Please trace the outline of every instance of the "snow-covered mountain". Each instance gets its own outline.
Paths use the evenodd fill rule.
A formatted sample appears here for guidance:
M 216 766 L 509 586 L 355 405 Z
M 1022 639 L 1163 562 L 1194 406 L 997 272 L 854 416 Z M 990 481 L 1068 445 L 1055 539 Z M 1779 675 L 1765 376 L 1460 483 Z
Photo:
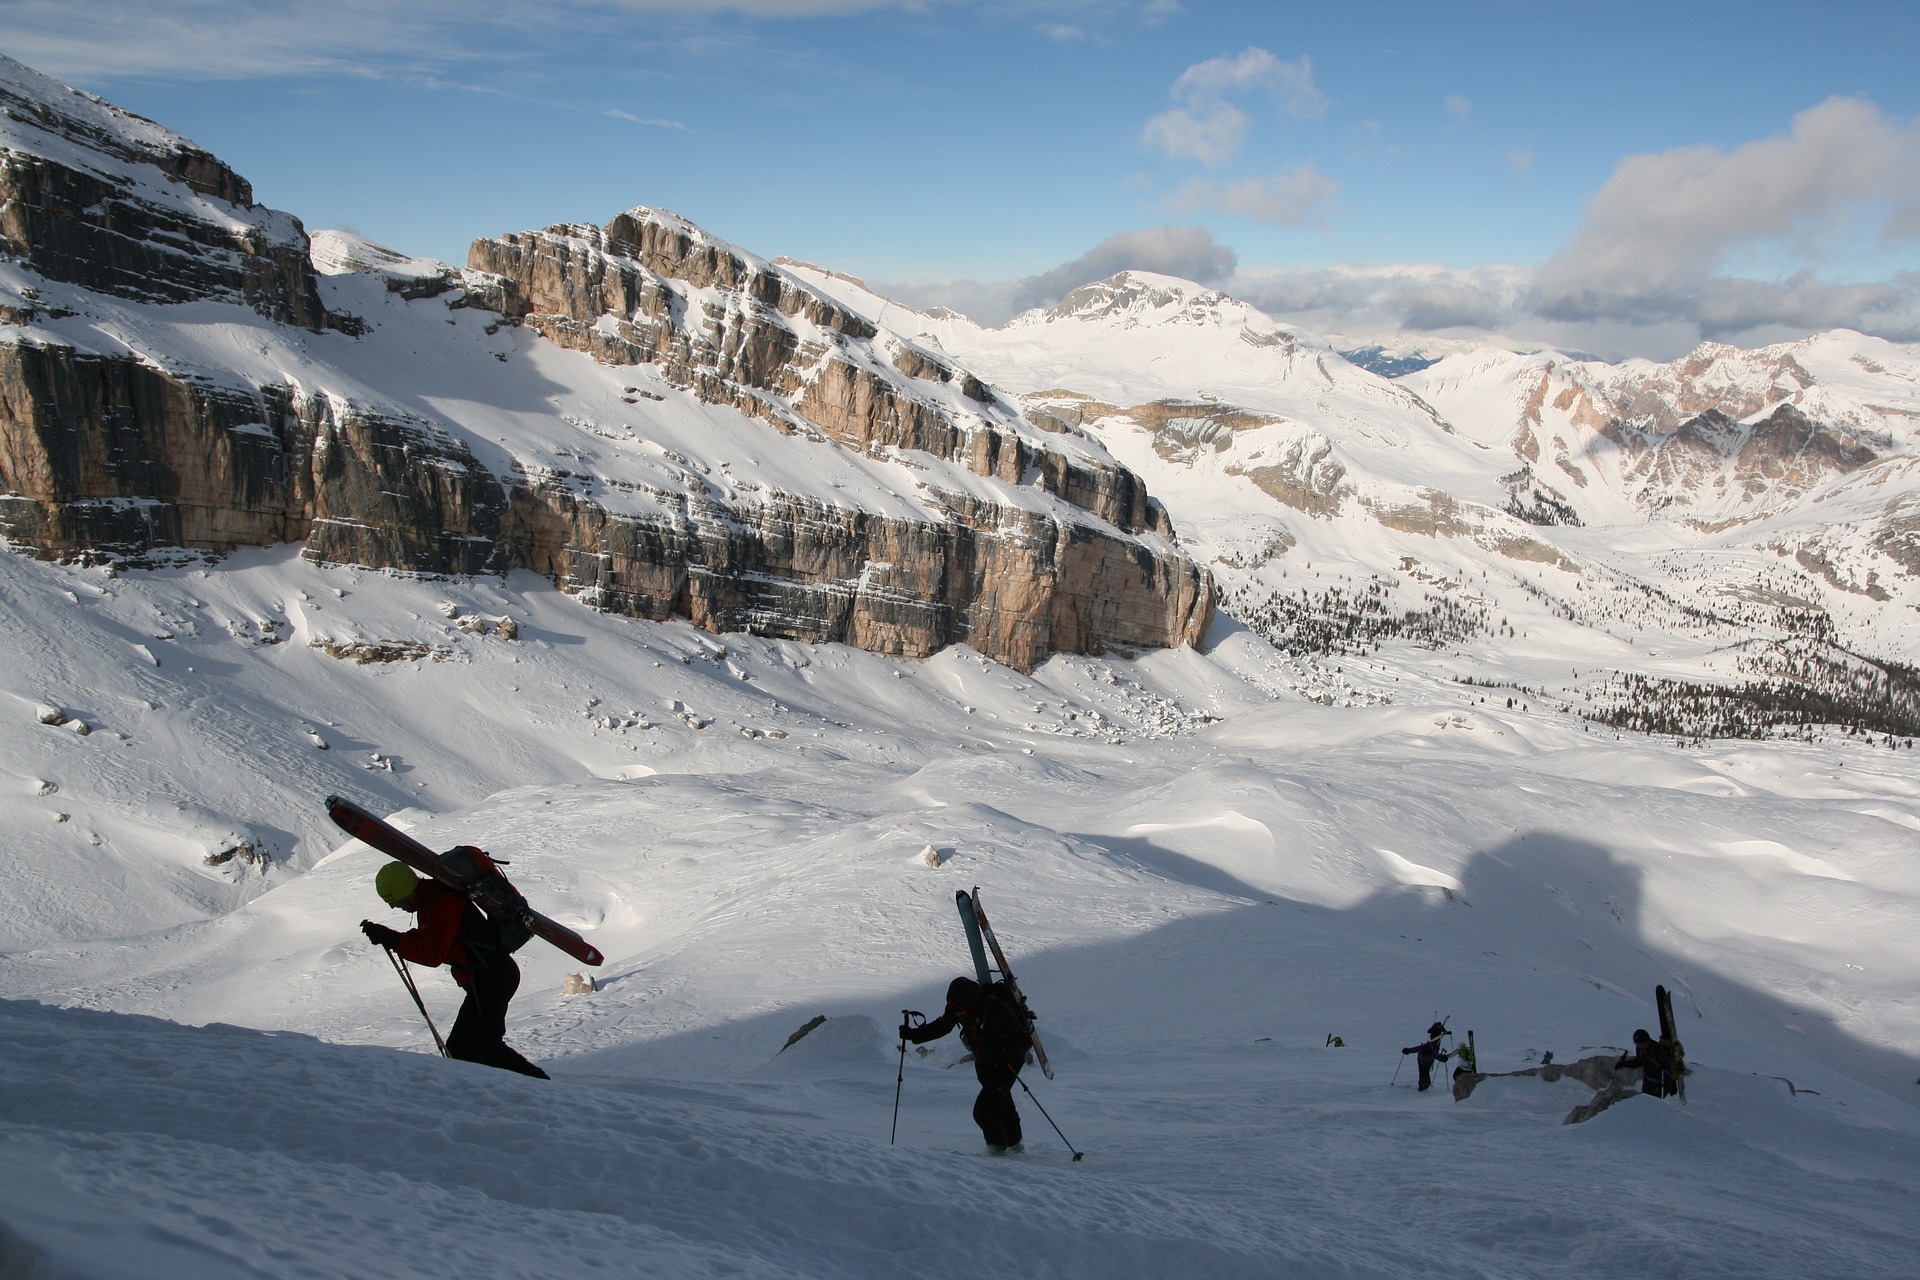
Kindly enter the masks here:
M 826 270 L 766 262 L 657 209 L 483 241 L 464 271 L 323 231 L 286 273 L 274 256 L 306 233 L 253 206 L 184 140 L 8 67 L 6 172 L 41 175 L 57 134 L 95 174 L 96 249 L 147 266 L 91 283 L 6 230 L 8 409 L 40 451 L 7 451 L 9 486 L 64 473 L 130 489 L 53 503 L 23 488 L 0 500 L 17 550 L 76 527 L 145 538 L 146 558 L 0 556 L 0 1278 L 501 1275 L 1464 1277 L 1634 1275 L 1907 1277 L 1920 1246 L 1920 1007 L 1920 771 L 1913 768 L 1912 587 L 1868 516 L 1908 492 L 1909 435 L 1828 421 L 1839 395 L 1898 420 L 1900 349 L 1852 362 L 1846 334 L 1795 359 L 1814 381 L 1793 409 L 1876 456 L 1854 468 L 1770 473 L 1748 499 L 1703 482 L 1666 507 L 1635 498 L 1666 473 L 1608 470 L 1607 437 L 1565 436 L 1568 460 L 1620 501 L 1573 510 L 1515 501 L 1518 427 L 1429 381 L 1379 379 L 1311 336 L 1191 283 L 1129 272 L 997 331 L 903 309 Z M 348 794 L 437 846 L 486 845 L 539 907 L 589 935 L 608 957 L 585 992 L 562 954 L 531 943 L 508 1038 L 554 1073 L 547 1083 L 442 1059 L 387 961 L 359 937 L 380 857 L 329 827 L 327 794 Z M 953 1040 L 908 1054 L 892 1028 L 969 966 L 953 890 L 978 886 L 1038 1012 L 1059 1078 L 1026 1077 L 1024 1154 L 981 1160 L 969 1072 Z M 931 542 L 1047 568 L 970 598 L 982 619 L 941 646 L 895 575 Z M 1652 1026 L 1654 984 L 1674 989 L 1692 1074 L 1685 1103 L 1630 1096 L 1576 1125 L 1636 1026 Z M 1053 641 L 1146 582 L 1181 627 L 1204 621 L 1197 556 L 1230 593 L 1202 643 L 1066 654 Z M 1709 399 L 1772 357 L 1728 354 L 1723 372 L 1646 374 L 1646 441 L 1715 410 L 1756 436 L 1778 404 Z M 1483 1080 L 1417 1095 L 1402 1050 L 1437 1016 L 1475 1039 Z M 1745 683 L 1800 700 L 1709 738 L 1700 689 Z M 203 299 L 156 299 L 137 283 L 167 249 L 223 268 Z M 641 561 L 685 574 L 661 610 L 616 608 Z M 1490 358 L 1475 395 L 1510 408 L 1519 365 Z M 820 600 L 845 602 L 877 632 L 799 625 Z M 416 976 L 443 1029 L 459 995 L 439 971 Z M 1661 721 L 1633 733 L 1598 716 L 1607 693 Z M 859 578 L 808 560 L 868 535 Z M 1617 414 L 1634 394 L 1592 368 L 1583 394 Z M 199 470 L 157 465 L 159 437 L 206 450 Z M 942 551 L 942 580 L 987 581 Z
M 1911 735 L 1920 727 L 1920 577 L 1919 352 L 1847 332 L 1754 352 L 1708 347 L 1673 365 L 1583 363 L 1552 354 L 1459 353 L 1404 379 L 1385 380 L 1349 364 L 1322 341 L 1194 283 L 1128 272 L 990 331 L 948 314 L 916 314 L 871 296 L 857 280 L 795 265 L 816 286 L 952 353 L 1019 397 L 1031 415 L 1095 435 L 1166 501 L 1183 542 L 1213 568 L 1228 610 L 1276 641 L 1309 651 L 1363 653 L 1394 637 L 1423 639 L 1453 679 L 1515 685 L 1590 711 L 1602 721 L 1693 735 L 1839 721 L 1863 731 Z M 1577 642 L 1606 656 L 1570 684 L 1556 656 Z
M 1636 360 L 1617 365 L 1487 351 L 1451 357 L 1402 380 L 1469 435 L 1531 470 L 1575 517 L 1587 523 L 1623 523 L 1646 518 L 1716 521 L 1759 518 L 1793 507 L 1813 494 L 1829 494 L 1858 471 L 1867 486 L 1886 492 L 1891 477 L 1875 464 L 1892 463 L 1895 478 L 1911 470 L 1920 411 L 1920 352 L 1858 333 L 1840 331 L 1753 351 L 1710 344 L 1669 365 Z
M 245 182 L 178 136 L 10 62 L 0 65 L 0 194 L 11 213 L 0 255 L 0 532 L 49 555 L 131 554 L 301 542 L 316 560 L 443 574 L 532 569 L 602 609 L 924 656 L 957 639 L 1023 667 L 1056 651 L 1194 643 L 1212 615 L 1212 582 L 1170 541 L 1163 511 L 1096 441 L 1043 431 L 968 373 L 841 308 L 773 266 L 664 212 L 639 207 L 600 227 L 564 227 L 475 244 L 475 269 L 455 271 L 336 235 L 323 238 L 317 272 L 298 221 L 252 205 Z

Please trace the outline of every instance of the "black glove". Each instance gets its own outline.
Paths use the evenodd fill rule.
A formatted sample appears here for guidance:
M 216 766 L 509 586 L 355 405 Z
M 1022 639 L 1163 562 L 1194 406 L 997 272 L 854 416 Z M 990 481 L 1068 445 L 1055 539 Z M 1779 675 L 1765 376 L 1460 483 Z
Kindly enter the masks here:
M 898 1028 L 899 1039 L 904 1040 L 910 1039 L 913 1029 L 908 1023 L 904 1022 Z
M 1403 1048 L 1402 1052 L 1404 1056 L 1411 1055 L 1417 1051 L 1413 1048 Z
M 401 937 L 400 933 L 384 925 L 368 920 L 363 920 L 360 928 L 371 944 L 391 948 Z

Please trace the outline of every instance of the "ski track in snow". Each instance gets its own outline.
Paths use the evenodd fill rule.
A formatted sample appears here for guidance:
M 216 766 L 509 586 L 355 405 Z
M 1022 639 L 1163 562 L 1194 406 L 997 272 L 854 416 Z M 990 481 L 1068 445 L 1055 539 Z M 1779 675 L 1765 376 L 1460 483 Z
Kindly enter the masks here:
M 24 1247 L 41 1277 L 588 1275 L 946 1276 L 1911 1275 L 1920 1118 L 1913 1101 L 1920 791 L 1906 753 L 1835 744 L 1602 742 L 1569 718 L 1475 706 L 1409 654 L 1390 704 L 1338 709 L 1273 692 L 1270 652 L 1228 626 L 1212 651 L 1056 660 L 1028 678 L 955 648 L 923 663 L 598 616 L 527 576 L 453 584 L 308 565 L 289 548 L 121 575 L 0 556 L 0 1225 L 0 1275 Z M 389 968 L 358 936 L 380 858 L 331 829 L 321 805 L 330 790 L 357 798 L 434 845 L 485 844 L 541 909 L 584 931 L 610 956 L 595 994 L 560 995 L 570 959 L 530 943 L 508 1038 L 555 1073 L 548 1084 L 440 1060 Z M 1028 1081 L 1087 1160 L 1076 1165 L 1024 1093 L 1025 1155 L 988 1160 L 968 1115 L 975 1084 L 952 1039 L 906 1056 L 898 1145 L 888 1148 L 900 1008 L 936 1009 L 948 978 L 968 967 L 952 891 L 977 885 L 1038 1012 L 1060 1079 Z M 1475 1032 L 1487 1070 L 1614 1052 L 1652 1018 L 1653 984 L 1672 985 L 1694 1074 L 1686 1105 L 1633 1098 L 1580 1127 L 1559 1123 L 1586 1088 L 1494 1078 L 1464 1103 L 1414 1092 L 1399 1051 L 1437 1014 Z M 434 657 L 359 666 L 309 646 L 316 635 L 418 643 Z M 204 863 L 239 835 L 271 850 L 268 864 Z M 437 972 L 419 984 L 444 1029 L 459 997 Z M 89 722 L 90 734 L 37 722 L 47 705 Z M 517 641 L 471 629 L 506 615 L 521 625 Z M 785 1038 L 817 1013 L 830 1019 L 782 1054 Z

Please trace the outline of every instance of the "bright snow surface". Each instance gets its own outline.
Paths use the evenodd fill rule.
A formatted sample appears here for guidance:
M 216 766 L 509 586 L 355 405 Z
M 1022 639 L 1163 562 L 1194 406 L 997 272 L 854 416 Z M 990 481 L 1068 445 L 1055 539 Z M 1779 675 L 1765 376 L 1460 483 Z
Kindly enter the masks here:
M 0 1276 L 757 1276 L 1910 1276 L 1919 1247 L 1920 1113 L 1914 1106 L 1920 787 L 1911 753 L 1835 742 L 1675 746 L 1478 699 L 1390 655 L 1310 670 L 1222 620 L 1205 651 L 1054 659 L 1030 679 L 956 647 L 923 664 L 598 615 L 532 577 L 438 583 L 304 563 L 291 548 L 122 574 L 0 557 L 0 1240 Z M 609 957 L 594 994 L 561 994 L 574 962 L 534 941 L 508 1039 L 554 1073 L 547 1083 L 440 1059 L 391 968 L 356 932 L 362 916 L 402 923 L 370 890 L 380 857 L 329 828 L 321 801 L 337 790 L 444 846 L 475 841 L 498 853 L 538 907 L 585 932 Z M 905 1057 L 897 1142 L 890 1144 L 902 1007 L 937 1012 L 946 981 L 969 966 L 952 894 L 977 885 L 1039 1014 L 1059 1078 L 1025 1075 L 1084 1163 L 1021 1093 L 1025 1154 L 990 1160 L 968 1115 L 975 1083 L 952 1038 Z M 1686 1104 L 1634 1097 L 1580 1126 L 1560 1121 L 1590 1090 L 1524 1078 L 1491 1080 L 1464 1103 L 1413 1091 L 1406 1047 L 1437 1014 L 1474 1031 L 1485 1070 L 1615 1051 L 1653 1018 L 1657 982 L 1674 987 L 1693 1074 Z M 1320 706 L 1288 690 L 1355 680 L 1392 694 L 1386 705 Z M 314 643 L 412 645 L 413 658 L 359 665 Z M 274 854 L 270 869 L 203 860 L 244 838 Z M 457 992 L 436 972 L 420 988 L 444 1029 Z

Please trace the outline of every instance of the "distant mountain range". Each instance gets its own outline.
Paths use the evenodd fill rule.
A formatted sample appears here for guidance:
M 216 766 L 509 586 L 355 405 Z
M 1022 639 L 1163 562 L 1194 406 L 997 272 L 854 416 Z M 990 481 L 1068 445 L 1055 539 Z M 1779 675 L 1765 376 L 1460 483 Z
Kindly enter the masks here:
M 949 311 L 913 311 L 823 266 L 760 259 L 661 209 L 475 241 L 465 268 L 418 259 L 254 205 L 246 181 L 180 136 L 10 62 L 0 62 L 0 398 L 0 533 L 45 555 L 143 557 L 298 540 L 313 560 L 457 575 L 532 568 L 600 609 L 918 657 L 960 640 L 1024 669 L 1057 652 L 1203 643 L 1218 594 L 1230 616 L 1297 654 L 1360 655 L 1393 642 L 1451 655 L 1450 678 L 1534 688 L 1568 630 L 1617 646 L 1618 662 L 1558 688 L 1602 722 L 1681 733 L 1763 731 L 1822 717 L 1884 734 L 1920 726 L 1919 352 L 1845 331 L 1752 352 L 1706 345 L 1678 362 L 1605 364 L 1556 353 L 1342 351 L 1223 293 L 1171 277 L 1124 271 L 990 330 Z M 1688 698 L 1700 708 L 1676 721 L 1659 709 Z
M 1531 671 L 1574 632 L 1612 637 L 1620 667 L 1586 675 L 1555 698 L 1610 723 L 1685 732 L 1751 732 L 1825 718 L 1898 734 L 1919 728 L 1920 494 L 1916 486 L 1920 351 L 1845 331 L 1749 352 L 1710 344 L 1673 363 L 1581 361 L 1557 353 L 1463 352 L 1391 381 L 1357 367 L 1321 340 L 1195 283 L 1129 271 L 991 330 L 944 312 L 915 317 L 844 276 L 793 264 L 803 279 L 977 370 L 1036 417 L 1097 438 L 1166 501 L 1182 542 L 1214 570 L 1227 611 L 1285 647 L 1350 655 L 1406 638 L 1459 653 L 1454 678 L 1541 687 Z
M 1376 344 L 1367 346 L 1340 349 L 1340 354 L 1350 362 L 1368 371 L 1387 378 L 1396 378 L 1425 369 L 1443 357 L 1420 354 L 1406 354 L 1396 353 L 1383 346 Z

